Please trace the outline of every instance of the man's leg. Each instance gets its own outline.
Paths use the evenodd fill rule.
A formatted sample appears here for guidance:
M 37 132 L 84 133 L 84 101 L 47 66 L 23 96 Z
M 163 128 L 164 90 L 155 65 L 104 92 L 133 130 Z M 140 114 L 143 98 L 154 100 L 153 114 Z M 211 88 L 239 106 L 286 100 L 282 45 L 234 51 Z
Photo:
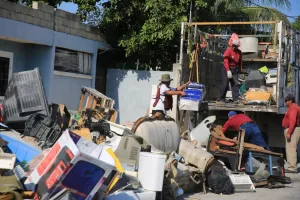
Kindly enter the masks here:
M 225 101 L 225 99 L 226 95 L 229 82 L 229 80 L 227 76 L 227 73 L 225 67 L 222 67 L 221 70 L 221 83 L 219 96 L 218 100 L 221 101 Z
M 299 141 L 300 135 L 300 128 L 298 127 L 297 126 L 291 136 L 291 139 L 288 141 L 286 138 L 286 151 L 287 165 L 287 169 L 294 172 L 297 172 L 297 166 L 296 168 L 297 160 L 297 145 Z M 288 129 L 285 129 L 284 131 L 284 135 L 286 136 Z
M 253 134 L 251 138 L 251 142 L 250 143 L 264 147 L 266 150 L 270 150 L 270 149 L 266 143 L 257 124 L 252 124 L 251 127 L 252 125 Z
M 236 68 L 231 68 L 232 76 L 231 82 L 232 88 L 232 95 L 233 101 L 235 101 L 239 100 L 239 92 L 238 77 L 240 71 L 238 67 L 234 67 Z

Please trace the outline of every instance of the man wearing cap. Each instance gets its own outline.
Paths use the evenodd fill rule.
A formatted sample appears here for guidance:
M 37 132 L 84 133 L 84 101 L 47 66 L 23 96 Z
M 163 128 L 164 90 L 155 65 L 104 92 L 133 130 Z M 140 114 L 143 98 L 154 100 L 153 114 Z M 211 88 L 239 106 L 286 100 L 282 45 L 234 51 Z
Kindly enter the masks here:
M 224 133 L 226 132 L 228 128 L 232 128 L 233 130 L 238 131 L 241 129 L 245 129 L 245 136 L 244 140 L 245 142 L 253 144 L 264 147 L 265 149 L 269 150 L 268 146 L 265 142 L 263 138 L 260 130 L 256 123 L 251 120 L 247 115 L 243 114 L 238 114 L 234 111 L 230 111 L 228 114 L 229 119 L 228 120 L 224 125 L 222 129 L 223 134 Z M 236 138 L 237 137 L 233 138 L 236 139 Z
M 286 151 L 287 165 L 287 169 L 284 171 L 287 173 L 297 173 L 297 146 L 300 140 L 300 110 L 299 106 L 295 103 L 295 96 L 292 94 L 288 94 L 285 98 L 285 103 L 288 108 L 288 109 L 282 121 L 282 126 L 284 129 L 284 133 L 286 141 Z
M 173 106 L 173 100 L 172 95 L 180 95 L 185 96 L 185 92 L 183 91 L 182 91 L 190 82 L 185 83 L 185 84 L 176 88 L 177 89 L 170 88 L 170 84 L 173 79 L 171 79 L 169 74 L 163 74 L 160 79 L 161 83 L 158 86 L 158 88 L 154 104 L 153 103 L 152 115 L 153 115 L 158 112 L 164 115 L 165 115 L 167 110 L 171 110 Z
M 224 53 L 224 67 L 221 68 L 221 84 L 219 97 L 217 101 L 217 103 L 224 103 L 227 91 L 228 86 L 230 81 L 231 85 L 232 95 L 233 100 L 235 103 L 239 103 L 239 91 L 238 80 L 238 76 L 241 70 L 242 60 L 242 52 L 237 48 L 241 45 L 240 44 L 237 34 L 235 37 L 232 36 L 229 42 L 229 46 L 230 46 Z

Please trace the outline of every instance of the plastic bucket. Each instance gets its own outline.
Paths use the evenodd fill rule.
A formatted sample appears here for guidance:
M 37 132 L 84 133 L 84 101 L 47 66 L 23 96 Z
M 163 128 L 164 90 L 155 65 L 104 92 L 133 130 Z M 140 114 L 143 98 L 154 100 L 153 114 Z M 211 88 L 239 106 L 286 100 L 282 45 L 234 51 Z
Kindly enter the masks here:
M 139 159 L 138 178 L 142 186 L 145 190 L 156 191 L 162 191 L 164 175 L 164 171 L 166 158 L 166 155 L 162 154 L 153 153 L 145 152 L 140 152 Z

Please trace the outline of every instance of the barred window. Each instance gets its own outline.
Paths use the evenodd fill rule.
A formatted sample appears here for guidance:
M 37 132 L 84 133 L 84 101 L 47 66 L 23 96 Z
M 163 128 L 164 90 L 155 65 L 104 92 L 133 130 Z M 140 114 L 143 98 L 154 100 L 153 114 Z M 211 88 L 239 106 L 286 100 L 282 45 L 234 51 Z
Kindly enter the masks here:
M 66 72 L 77 73 L 83 74 L 90 75 L 91 71 L 91 54 L 80 52 L 68 50 L 60 48 L 56 48 L 55 55 L 55 59 L 54 70 Z

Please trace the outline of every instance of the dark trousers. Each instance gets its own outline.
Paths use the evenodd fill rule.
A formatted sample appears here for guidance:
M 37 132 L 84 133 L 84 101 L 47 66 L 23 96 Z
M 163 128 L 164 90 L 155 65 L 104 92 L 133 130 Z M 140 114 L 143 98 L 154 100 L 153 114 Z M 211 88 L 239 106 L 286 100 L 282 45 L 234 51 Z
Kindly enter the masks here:
M 270 150 L 268 146 L 265 142 L 260 130 L 256 123 L 252 122 L 250 123 L 246 123 L 241 126 L 240 129 L 245 129 L 245 136 L 244 140 L 245 142 L 261 146 L 265 148 L 266 150 Z
M 232 97 L 234 101 L 238 100 L 239 96 L 239 89 L 238 80 L 238 76 L 240 72 L 240 68 L 238 67 L 230 67 L 230 69 L 232 73 L 232 77 L 230 80 L 228 79 L 227 74 L 227 72 L 224 66 L 223 68 L 222 66 L 221 71 L 221 82 L 219 98 L 221 100 L 225 100 L 225 99 L 229 84 L 229 80 L 230 81 L 231 85 L 232 93 Z

